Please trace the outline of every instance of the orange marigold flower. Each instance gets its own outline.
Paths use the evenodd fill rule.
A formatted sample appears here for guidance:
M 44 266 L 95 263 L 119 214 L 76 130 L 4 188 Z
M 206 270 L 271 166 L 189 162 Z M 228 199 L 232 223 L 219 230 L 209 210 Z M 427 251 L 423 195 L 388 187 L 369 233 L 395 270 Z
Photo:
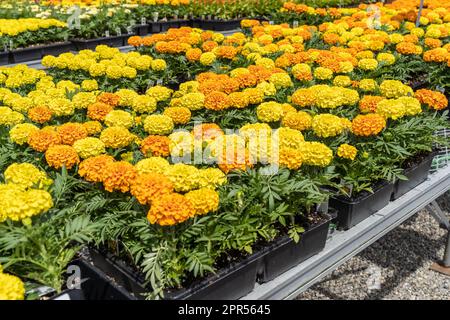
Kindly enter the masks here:
M 93 157 L 83 160 L 80 164 L 78 170 L 78 174 L 82 177 L 89 182 L 102 182 L 106 166 L 111 163 L 115 161 L 113 157 L 109 155 L 101 155 Z
M 426 38 L 425 41 L 425 45 L 430 48 L 434 49 L 435 48 L 441 47 L 442 43 L 442 41 L 438 39 L 430 38 Z
M 352 122 L 352 131 L 355 135 L 360 136 L 367 136 L 376 135 L 384 129 L 386 125 L 386 121 L 382 115 L 371 113 L 366 115 L 359 115 L 354 118 Z
M 116 190 L 124 193 L 129 191 L 131 186 L 136 178 L 137 174 L 136 170 L 130 162 L 122 161 L 114 162 L 108 163 L 104 169 L 103 182 L 105 189 L 110 192 L 116 191 Z
M 198 61 L 199 61 L 201 54 L 203 53 L 201 49 L 197 48 L 193 48 L 186 51 L 186 56 L 187 60 L 191 62 Z
M 166 194 L 154 200 L 150 209 L 148 213 L 147 218 L 151 224 L 158 224 L 162 226 L 168 226 L 177 224 L 183 222 L 191 217 L 195 216 L 195 210 L 190 201 L 184 196 L 180 194 L 176 193 L 169 193 L 171 194 Z
M 232 155 L 227 149 L 223 154 L 218 156 L 218 166 L 226 175 L 231 171 L 244 171 L 248 168 L 252 168 L 253 164 L 250 158 L 248 150 L 243 150 L 239 149 L 234 151 Z
M 202 44 L 202 50 L 206 52 L 209 52 L 213 50 L 214 48 L 218 47 L 218 44 L 214 41 L 207 41 Z
M 203 124 L 195 125 L 192 131 L 192 135 L 193 134 L 195 139 L 208 140 L 214 140 L 218 137 L 224 135 L 224 133 L 220 127 L 217 124 L 213 123 L 201 123 Z
M 44 106 L 38 106 L 31 108 L 28 112 L 28 116 L 30 120 L 36 123 L 42 124 L 51 120 L 52 116 L 52 112 L 51 111 L 48 107 Z
M 57 126 L 57 131 L 61 139 L 62 144 L 72 145 L 76 141 L 87 137 L 88 133 L 85 127 L 80 123 L 73 123 L 69 122 L 63 124 L 58 127 Z
M 254 74 L 249 73 L 247 74 L 242 74 L 235 78 L 233 78 L 239 82 L 240 89 L 241 88 L 253 87 L 256 86 L 258 79 Z
M 132 195 L 143 205 L 147 204 L 151 204 L 154 199 L 157 199 L 166 194 L 169 194 L 173 192 L 173 185 L 171 181 L 165 176 L 161 174 L 155 173 L 148 173 L 146 174 L 138 175 L 136 179 L 134 180 L 130 190 Z
M 397 44 L 396 47 L 397 52 L 398 52 L 405 55 L 412 55 L 417 53 L 416 45 L 414 43 L 408 42 L 401 42 Z
M 40 130 L 31 132 L 28 137 L 28 143 L 31 148 L 36 151 L 40 152 L 44 152 L 51 146 L 56 145 L 61 143 L 61 139 L 59 135 L 55 130 L 51 129 L 42 129 Z
M 237 50 L 235 47 L 231 46 L 219 46 L 215 51 L 216 56 L 221 58 L 228 59 L 233 59 L 237 54 Z
M 240 84 L 238 80 L 236 79 L 227 77 L 227 79 L 224 79 L 221 83 L 222 90 L 221 91 L 225 92 L 227 94 L 229 94 L 238 90 L 240 86 Z
M 168 107 L 164 110 L 163 114 L 171 118 L 172 119 L 174 124 L 184 124 L 188 123 L 191 118 L 191 111 L 186 107 Z
M 132 46 L 137 47 L 143 44 L 143 39 L 139 36 L 131 36 L 128 40 L 128 44 Z
M 385 98 L 380 96 L 376 96 L 366 95 L 360 100 L 359 104 L 359 108 L 361 112 L 366 113 L 375 113 L 377 109 L 378 102 L 379 102 L 385 99 Z
M 99 121 L 103 121 L 108 113 L 112 111 L 113 109 L 114 108 L 110 105 L 102 102 L 96 102 L 96 103 L 89 105 L 87 111 L 88 109 L 87 114 L 90 119 Z
M 231 106 L 231 102 L 229 98 L 225 93 L 217 91 L 213 91 L 205 96 L 205 100 L 204 104 L 206 109 L 214 110 L 218 111 L 219 110 L 223 110 L 228 108 Z
M 76 151 L 72 146 L 64 145 L 54 145 L 49 147 L 45 153 L 45 157 L 48 164 L 51 167 L 58 169 L 62 168 L 64 165 L 67 169 L 71 169 L 74 165 L 78 164 L 80 160 L 78 155 Z
M 98 96 L 97 97 L 97 102 L 101 102 L 109 105 L 113 107 L 117 106 L 118 105 L 120 101 L 120 97 L 117 94 L 105 92 L 103 92 Z
M 426 89 L 420 89 L 415 92 L 415 98 L 416 98 L 422 103 L 435 110 L 440 110 L 445 109 L 448 105 L 448 100 L 445 95 L 439 92 Z
M 310 106 L 314 105 L 316 99 L 315 95 L 312 90 L 303 88 L 295 91 L 291 97 L 291 99 L 292 103 L 298 106 L 303 107 Z
M 151 135 L 141 141 L 141 151 L 146 157 L 157 156 L 165 157 L 169 156 L 170 152 L 169 146 L 170 144 L 170 140 L 167 136 Z

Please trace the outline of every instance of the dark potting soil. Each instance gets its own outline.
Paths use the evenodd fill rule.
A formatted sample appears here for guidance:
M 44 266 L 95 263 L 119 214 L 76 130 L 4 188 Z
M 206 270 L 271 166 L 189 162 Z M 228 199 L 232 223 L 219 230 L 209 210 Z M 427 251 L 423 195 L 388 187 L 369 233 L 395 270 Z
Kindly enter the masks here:
M 406 170 L 414 167 L 418 165 L 422 162 L 424 161 L 424 159 L 428 157 L 432 152 L 423 151 L 407 159 L 402 163 L 401 167 Z

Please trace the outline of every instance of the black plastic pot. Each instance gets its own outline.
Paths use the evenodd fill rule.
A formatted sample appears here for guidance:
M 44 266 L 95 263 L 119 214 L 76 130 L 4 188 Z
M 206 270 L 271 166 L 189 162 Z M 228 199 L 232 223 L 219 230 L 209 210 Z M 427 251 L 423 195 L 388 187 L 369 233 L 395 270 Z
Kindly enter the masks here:
M 5 65 L 10 63 L 10 53 L 6 51 L 7 52 L 0 52 L 0 65 Z
M 38 60 L 42 58 L 42 50 L 41 46 L 34 46 L 32 47 L 16 49 L 15 49 L 11 51 L 11 62 L 14 63 L 19 63 L 29 61 Z
M 243 19 L 231 19 L 229 20 L 204 20 L 206 28 L 210 30 L 219 31 L 227 31 L 234 30 L 240 28 L 240 24 L 242 20 Z
M 133 35 L 128 34 L 126 35 L 121 35 L 117 36 L 105 37 L 94 39 L 73 39 L 71 40 L 72 42 L 75 46 L 78 51 L 80 50 L 89 49 L 94 49 L 98 45 L 106 45 L 112 47 L 118 47 L 126 45 L 128 38 Z
M 161 21 L 160 23 L 161 27 L 160 32 L 165 32 L 169 30 L 171 28 L 179 28 L 180 26 L 180 20 L 169 20 L 167 21 Z
M 75 300 L 136 300 L 136 297 L 133 296 L 123 288 L 114 283 L 99 269 L 83 259 L 78 259 L 73 261 L 70 265 L 74 265 L 80 267 L 80 276 L 82 280 L 81 282 L 80 289 L 67 289 L 57 296 L 50 298 L 53 300 L 68 300 L 66 299 Z
M 159 22 L 149 22 L 148 28 L 148 32 L 151 33 L 160 33 L 161 31 L 161 23 Z
M 133 29 L 134 29 L 135 34 L 141 36 L 147 35 L 149 32 L 149 25 L 147 24 L 142 24 L 138 25 L 135 25 Z
M 192 21 L 188 19 L 182 19 L 178 20 L 178 25 L 179 29 L 181 27 L 189 26 L 190 28 L 192 25 Z
M 237 299 L 247 294 L 253 290 L 256 282 L 258 271 L 261 267 L 265 252 L 258 252 L 246 258 L 242 261 L 220 270 L 216 273 L 202 280 L 196 281 L 189 287 L 185 289 L 173 290 L 167 290 L 164 294 L 165 299 L 174 300 L 230 300 Z M 146 287 L 143 275 L 135 272 L 122 261 L 119 260 L 109 253 L 100 252 L 92 248 L 90 253 L 94 264 L 112 278 L 119 284 L 131 292 L 137 297 L 142 298 L 142 294 L 149 291 Z
M 330 225 L 332 219 L 336 217 L 336 212 L 334 211 L 327 215 L 323 214 L 324 220 L 305 231 L 301 236 L 300 240 L 297 244 L 287 235 L 280 238 L 268 249 L 268 253 L 264 257 L 264 267 L 263 272 L 258 278 L 258 282 L 263 283 L 272 280 L 278 276 L 313 256 L 322 251 L 325 246 Z
M 411 167 L 412 168 L 405 169 L 403 174 L 409 179 L 407 180 L 400 180 L 396 181 L 391 198 L 391 200 L 395 200 L 399 198 L 423 182 L 427 179 L 428 175 L 435 153 L 430 153 L 427 157 L 423 159 L 423 161 L 415 166 Z
M 338 222 L 338 228 L 346 230 L 356 225 L 387 205 L 389 202 L 393 191 L 394 185 L 387 182 L 383 182 L 373 188 L 374 193 L 368 193 L 362 196 L 355 198 L 351 198 L 343 196 L 332 196 L 329 201 L 330 206 L 338 211 L 337 224 Z
M 71 42 L 67 41 L 62 43 L 53 44 L 42 46 L 42 57 L 46 56 L 47 55 L 52 55 L 56 56 L 66 52 L 73 51 L 75 50 L 75 45 Z

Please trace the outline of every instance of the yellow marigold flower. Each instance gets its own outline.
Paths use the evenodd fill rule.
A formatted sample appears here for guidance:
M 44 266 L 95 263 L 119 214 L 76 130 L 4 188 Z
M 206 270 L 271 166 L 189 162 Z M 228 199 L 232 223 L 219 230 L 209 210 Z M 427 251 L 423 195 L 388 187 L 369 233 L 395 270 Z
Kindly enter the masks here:
M 352 131 L 355 135 L 360 136 L 369 136 L 376 135 L 382 131 L 386 127 L 386 122 L 385 118 L 381 115 L 372 113 L 365 115 L 358 115 L 353 119 L 352 124 Z
M 377 105 L 376 113 L 379 114 L 383 115 L 386 119 L 390 118 L 394 120 L 398 119 L 402 117 L 406 114 L 406 110 L 405 106 L 402 102 L 397 99 L 387 99 L 380 101 Z
M 108 113 L 105 117 L 104 121 L 107 126 L 110 127 L 116 126 L 117 127 L 123 127 L 129 129 L 132 125 L 133 127 L 134 121 L 132 115 L 128 112 L 121 110 L 112 110 L 112 111 Z
M 258 106 L 256 110 L 257 116 L 260 121 L 267 122 L 275 122 L 281 120 L 281 119 L 283 115 L 283 110 L 282 105 L 274 101 L 269 101 L 271 102 L 266 102 L 262 103 Z
M 342 73 L 349 73 L 353 71 L 354 69 L 354 68 L 353 64 L 349 61 L 342 61 L 344 62 L 339 62 L 339 68 L 340 66 L 339 72 Z
M 291 111 L 293 112 L 289 112 L 283 117 L 282 122 L 283 126 L 302 131 L 306 130 L 310 128 L 312 124 L 312 116 L 305 112 L 301 111 Z
M 20 185 L 12 184 L 0 185 L 0 202 L 2 205 L 0 208 L 0 222 L 9 219 L 15 221 L 19 221 L 37 215 L 41 214 L 49 210 L 53 205 L 52 197 L 47 191 L 43 190 L 31 189 L 25 190 Z
M 193 135 L 189 132 L 185 131 L 178 131 L 169 135 L 170 145 L 169 143 L 170 152 L 172 157 L 181 157 L 189 155 L 193 152 L 194 148 L 194 139 Z
M 171 97 L 173 90 L 165 87 L 163 86 L 155 86 L 150 88 L 146 91 L 146 95 L 147 95 L 155 99 L 156 99 L 157 102 L 169 100 L 168 99 Z
M 0 300 L 24 300 L 25 294 L 25 290 L 23 282 L 18 277 L 0 272 Z
M 345 129 L 342 122 L 341 123 L 341 118 L 331 114 L 320 114 L 313 117 L 312 124 L 312 128 L 315 134 L 320 137 L 324 138 L 333 137 L 342 133 Z
M 45 153 L 45 157 L 48 164 L 51 167 L 58 169 L 62 168 L 64 165 L 67 169 L 71 169 L 74 165 L 78 164 L 80 160 L 76 151 L 72 146 L 64 145 L 55 145 L 49 147 Z
M 216 59 L 216 55 L 212 52 L 205 52 L 201 54 L 200 59 L 200 63 L 203 65 L 208 66 L 212 65 L 215 61 Z
M 87 121 L 81 124 L 83 125 L 83 126 L 86 130 L 89 136 L 95 135 L 101 132 L 103 128 L 100 122 L 96 121 Z
M 10 126 L 21 123 L 24 119 L 24 117 L 21 113 L 14 111 L 7 107 L 1 107 L 0 105 L 0 125 Z
M 153 71 L 162 71 L 166 69 L 166 62 L 162 59 L 154 59 L 151 63 L 151 67 Z
M 109 162 L 104 169 L 103 179 L 103 183 L 105 190 L 110 192 L 119 191 L 123 193 L 128 192 L 130 188 L 137 176 L 136 170 L 133 165 L 128 162 L 124 161 L 118 161 L 114 162 Z
M 36 188 L 40 189 L 44 188 L 48 186 L 52 183 L 52 180 L 48 178 L 46 173 L 40 170 L 32 164 L 28 163 L 13 163 L 4 171 L 5 182 L 9 184 L 14 184 L 24 189 L 31 188 Z
M 74 106 L 71 101 L 65 98 L 56 98 L 49 101 L 48 107 L 55 116 L 63 116 L 72 115 L 74 112 Z
M 113 157 L 108 155 L 101 155 L 93 157 L 83 160 L 80 164 L 78 170 L 78 174 L 82 177 L 89 182 L 102 182 L 105 169 L 109 163 L 111 163 L 115 161 Z
M 140 174 L 153 173 L 166 174 L 170 166 L 169 162 L 165 159 L 161 157 L 156 156 L 154 157 L 150 157 L 146 159 L 140 160 L 135 166 L 136 169 L 139 175 Z
M 380 90 L 382 95 L 388 98 L 398 98 L 402 96 L 406 96 L 409 94 L 413 94 L 413 90 L 408 86 L 404 84 L 397 80 L 384 80 L 380 85 Z
M 114 95 L 119 97 L 118 102 L 119 105 L 125 107 L 131 107 L 133 104 L 134 99 L 139 95 L 138 93 L 133 90 L 129 89 L 119 89 Z M 116 105 L 109 102 L 111 101 L 99 101 L 105 103 L 113 107 Z
M 59 135 L 55 130 L 51 129 L 41 129 L 38 131 L 34 131 L 30 132 L 27 142 L 32 149 L 39 152 L 44 152 L 51 146 L 56 145 L 61 143 L 61 139 Z
M 283 118 L 287 113 L 292 112 L 296 112 L 296 108 L 291 105 L 292 104 L 287 103 L 283 103 L 282 105 L 283 113 Z
M 72 101 L 73 104 L 76 109 L 84 109 L 88 108 L 88 106 L 96 102 L 96 97 L 95 93 L 91 92 L 79 92 L 73 96 Z
M 352 162 L 355 158 L 357 154 L 357 150 L 355 147 L 348 144 L 342 144 L 338 147 L 337 151 L 337 155 L 342 158 L 352 160 Z
M 82 80 L 81 86 L 82 90 L 87 91 L 93 91 L 98 90 L 98 84 L 96 80 L 92 79 Z
M 358 86 L 360 89 L 366 92 L 372 92 L 376 90 L 378 86 L 377 82 L 375 80 L 371 79 L 363 79 L 359 82 Z
M 151 224 L 158 224 L 162 226 L 173 225 L 184 222 L 186 220 L 195 215 L 195 210 L 190 201 L 184 196 L 180 194 L 174 193 L 166 194 L 157 199 L 153 202 L 151 207 L 148 213 L 147 218 Z
M 156 110 L 157 106 L 157 102 L 156 99 L 150 96 L 146 95 L 138 95 L 134 97 L 131 108 L 138 113 L 152 113 Z
M 346 76 L 339 75 L 334 78 L 333 83 L 336 86 L 343 87 L 347 87 L 351 85 L 351 81 L 350 77 Z
M 242 92 L 247 96 L 250 105 L 251 104 L 257 104 L 261 103 L 264 99 L 264 92 L 259 88 L 247 88 Z
M 224 185 L 227 181 L 227 179 L 225 175 L 220 169 L 214 168 L 208 168 L 199 170 L 198 185 L 201 188 L 207 188 L 214 189 L 218 187 L 219 186 Z
M 275 73 L 270 76 L 269 81 L 270 83 L 274 84 L 277 89 L 285 88 L 293 86 L 293 83 L 288 73 Z
M 217 192 L 211 189 L 207 188 L 203 188 L 188 192 L 185 196 L 191 203 L 195 211 L 195 215 L 205 215 L 209 213 L 217 210 L 219 206 L 219 196 Z
M 378 61 L 374 59 L 361 59 L 360 61 L 359 59 L 358 66 L 359 68 L 366 71 L 370 71 L 375 70 L 378 66 Z
M 126 147 L 132 143 L 135 137 L 129 132 L 127 128 L 121 127 L 112 126 L 112 127 L 107 128 L 102 131 L 100 136 L 100 140 L 104 143 L 106 147 L 115 149 L 122 148 Z
M 73 145 L 73 146 L 81 158 L 85 159 L 88 158 L 92 157 L 97 156 L 106 152 L 105 149 L 105 145 L 100 139 L 92 137 L 88 137 L 76 141 Z
M 387 65 L 391 65 L 395 63 L 396 59 L 394 55 L 389 53 L 379 53 L 377 56 L 377 61 L 385 63 Z
M 155 114 L 156 115 L 151 115 L 145 118 L 144 123 L 144 128 L 146 132 L 150 134 L 165 135 L 169 134 L 174 129 L 174 125 L 173 120 L 169 117 L 165 115 Z
M 163 114 L 171 118 L 174 124 L 185 124 L 189 122 L 191 118 L 191 111 L 186 107 L 168 107 L 164 110 Z
M 278 159 L 277 164 L 283 167 L 286 167 L 292 170 L 298 170 L 302 164 L 303 159 L 301 151 L 299 149 L 286 147 L 281 147 L 278 152 Z
M 136 179 L 132 183 L 130 191 L 133 196 L 143 205 L 147 204 L 151 204 L 153 200 L 157 199 L 166 194 L 169 194 L 173 192 L 173 186 L 167 177 L 161 174 L 155 173 L 139 174 Z
M 332 78 L 333 76 L 333 71 L 330 69 L 323 67 L 317 67 L 314 71 L 314 76 L 316 79 L 323 80 L 328 80 Z
M 198 169 L 194 166 L 188 165 L 181 163 L 176 163 L 168 168 L 167 172 L 165 174 L 168 176 L 169 180 L 173 183 L 175 191 L 180 192 L 187 192 L 196 189 L 198 186 L 199 176 L 200 174 Z
M 280 127 L 276 132 L 276 138 L 278 138 L 278 144 L 279 148 L 298 148 L 304 140 L 304 138 L 301 132 L 297 130 L 285 127 Z
M 240 109 L 247 107 L 249 104 L 250 103 L 249 98 L 244 92 L 231 92 L 228 97 L 231 103 L 231 107 L 237 108 Z
M 331 163 L 333 157 L 332 150 L 324 144 L 319 142 L 305 142 L 301 144 L 299 150 L 302 155 L 303 164 L 306 165 L 325 167 Z
M 261 89 L 264 93 L 265 96 L 271 96 L 275 95 L 277 91 L 275 86 L 273 83 L 264 81 L 264 82 L 259 83 L 257 86 L 257 88 Z
M 35 132 L 39 130 L 37 127 L 32 124 L 28 123 L 21 123 L 23 124 L 18 124 L 13 127 L 9 132 L 10 140 L 17 144 L 22 145 L 28 141 L 28 136 L 29 138 L 30 133 Z
M 61 142 L 62 144 L 73 145 L 74 142 L 80 139 L 86 138 L 88 134 L 86 129 L 85 128 L 81 123 L 77 123 L 67 122 L 57 127 L 57 132 L 61 138 Z

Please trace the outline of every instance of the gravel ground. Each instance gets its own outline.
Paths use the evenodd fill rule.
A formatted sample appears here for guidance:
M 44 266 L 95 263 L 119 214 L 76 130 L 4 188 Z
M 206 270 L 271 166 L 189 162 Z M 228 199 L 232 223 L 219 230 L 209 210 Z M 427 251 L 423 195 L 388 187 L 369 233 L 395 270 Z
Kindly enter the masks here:
M 316 300 L 341 299 L 359 300 L 400 299 L 408 299 L 413 300 L 420 299 L 431 300 L 429 299 L 450 300 L 450 278 L 428 269 L 437 260 L 442 259 L 446 238 L 446 231 L 440 228 L 436 222 L 427 211 L 423 210 L 344 264 L 325 279 L 297 297 L 297 299 L 312 299 Z

